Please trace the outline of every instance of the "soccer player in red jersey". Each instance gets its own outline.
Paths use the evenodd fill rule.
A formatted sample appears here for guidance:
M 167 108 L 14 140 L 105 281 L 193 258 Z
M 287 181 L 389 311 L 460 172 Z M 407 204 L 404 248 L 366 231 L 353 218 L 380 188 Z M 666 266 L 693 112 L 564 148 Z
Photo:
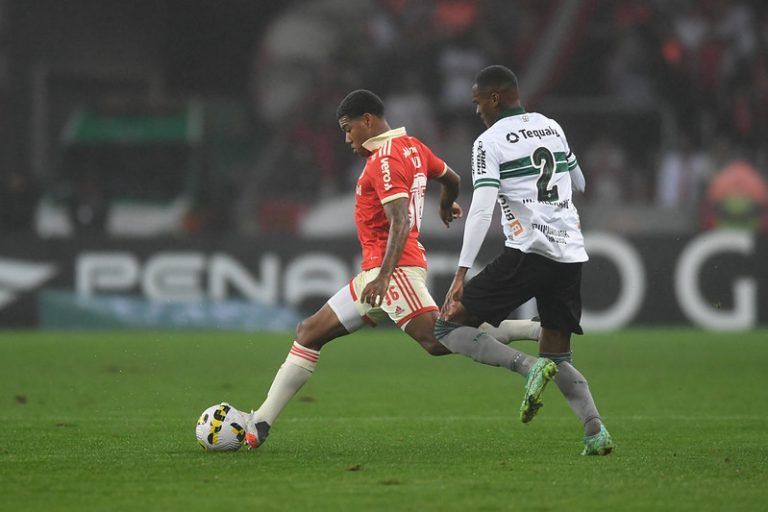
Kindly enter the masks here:
M 246 416 L 246 441 L 252 449 L 264 443 L 274 421 L 289 401 L 311 376 L 319 359 L 321 348 L 330 341 L 358 330 L 366 323 L 374 325 L 388 317 L 431 355 L 444 355 L 451 352 L 434 336 L 434 327 L 439 311 L 426 286 L 426 252 L 418 240 L 427 182 L 433 179 L 442 185 L 439 214 L 446 227 L 463 213 L 456 200 L 459 191 L 460 177 L 417 138 L 409 136 L 403 128 L 391 129 L 384 115 L 384 105 L 379 97 L 367 90 L 356 90 L 347 95 L 337 109 L 337 120 L 353 152 L 367 159 L 356 186 L 355 222 L 362 249 L 362 271 L 325 303 L 316 313 L 298 324 L 296 338 L 285 361 L 278 371 L 261 407 Z M 538 322 L 507 320 L 505 329 L 496 329 L 493 334 L 503 338 L 503 344 L 515 339 L 537 339 Z M 519 358 L 534 359 L 521 353 Z
M 404 128 L 391 129 L 384 115 L 384 105 L 378 96 L 368 90 L 357 90 L 347 94 L 337 109 L 338 122 L 352 151 L 366 159 L 366 165 L 357 182 L 356 191 L 355 220 L 363 254 L 362 271 L 332 297 L 313 315 L 298 324 L 296 338 L 285 361 L 278 371 L 261 407 L 246 417 L 246 442 L 253 449 L 264 442 L 273 423 L 288 402 L 311 376 L 319 359 L 321 348 L 330 341 L 355 331 L 367 323 L 373 325 L 388 317 L 433 356 L 451 353 L 434 337 L 434 327 L 439 309 L 426 288 L 426 257 L 424 248 L 418 241 L 427 181 L 434 180 L 442 185 L 439 214 L 446 227 L 463 213 L 456 201 L 459 191 L 460 177 L 418 139 L 407 134 Z

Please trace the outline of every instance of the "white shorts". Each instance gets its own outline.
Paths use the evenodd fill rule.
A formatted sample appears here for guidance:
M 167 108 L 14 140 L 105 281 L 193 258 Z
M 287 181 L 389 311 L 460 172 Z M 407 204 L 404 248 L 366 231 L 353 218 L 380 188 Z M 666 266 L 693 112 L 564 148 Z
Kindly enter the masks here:
M 411 319 L 423 313 L 439 310 L 426 286 L 426 269 L 415 266 L 396 267 L 387 292 L 381 306 L 374 308 L 368 304 L 364 304 L 359 301 L 360 294 L 367 284 L 376 278 L 381 268 L 375 268 L 362 272 L 352 279 L 348 285 L 337 292 L 334 296 L 329 299 L 328 303 L 348 332 L 352 332 L 360 328 L 365 322 L 373 326 L 388 317 L 399 327 L 403 330 Z

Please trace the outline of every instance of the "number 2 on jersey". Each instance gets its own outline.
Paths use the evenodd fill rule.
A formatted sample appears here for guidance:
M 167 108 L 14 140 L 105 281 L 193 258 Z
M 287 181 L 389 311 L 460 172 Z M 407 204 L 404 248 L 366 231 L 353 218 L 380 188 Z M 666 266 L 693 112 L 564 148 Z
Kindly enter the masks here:
M 537 181 L 538 197 L 538 201 L 543 202 L 550 202 L 559 200 L 558 188 L 556 184 L 549 189 L 549 184 L 555 170 L 555 158 L 552 152 L 547 147 L 539 147 L 533 153 L 531 158 L 533 166 L 539 170 L 541 174 Z

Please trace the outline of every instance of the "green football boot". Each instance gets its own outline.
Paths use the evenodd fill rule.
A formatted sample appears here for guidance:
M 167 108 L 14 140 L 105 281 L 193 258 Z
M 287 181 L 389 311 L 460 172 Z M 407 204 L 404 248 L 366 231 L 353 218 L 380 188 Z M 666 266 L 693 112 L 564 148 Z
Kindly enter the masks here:
M 520 409 L 520 418 L 523 423 L 528 423 L 534 418 L 538 411 L 543 405 L 540 396 L 548 383 L 554 379 L 558 371 L 557 366 L 552 360 L 545 358 L 539 358 L 529 372 L 525 390 L 525 396 Z
M 615 447 L 614 443 L 609 433 L 605 427 L 601 424 L 600 431 L 596 434 L 591 436 L 587 436 L 583 438 L 584 448 L 581 454 L 582 455 L 590 456 L 595 455 L 603 456 L 611 453 Z

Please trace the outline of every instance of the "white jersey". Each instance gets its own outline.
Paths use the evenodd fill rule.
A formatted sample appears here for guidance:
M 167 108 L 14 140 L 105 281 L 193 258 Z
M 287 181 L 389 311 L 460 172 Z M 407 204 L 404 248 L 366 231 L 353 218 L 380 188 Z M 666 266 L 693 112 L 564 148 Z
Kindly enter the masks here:
M 535 253 L 560 262 L 583 262 L 588 260 L 580 227 L 579 215 L 572 201 L 572 172 L 578 175 L 579 181 L 583 180 L 576 158 L 570 150 L 562 129 L 557 122 L 538 113 L 528 113 L 520 106 L 498 120 L 475 140 L 472 154 L 473 200 L 468 217 L 459 266 L 471 267 L 489 226 L 483 224 L 492 214 L 494 198 L 501 208 L 501 220 L 505 236 L 505 246 L 527 253 Z

